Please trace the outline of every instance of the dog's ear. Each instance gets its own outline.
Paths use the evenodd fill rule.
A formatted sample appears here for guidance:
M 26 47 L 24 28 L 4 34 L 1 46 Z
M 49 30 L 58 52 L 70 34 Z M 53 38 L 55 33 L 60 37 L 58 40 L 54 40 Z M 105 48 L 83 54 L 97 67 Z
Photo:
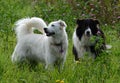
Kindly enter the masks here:
M 66 29 L 67 25 L 65 22 L 66 21 L 60 20 L 59 19 L 60 25 L 61 27 L 65 27 Z
M 95 24 L 98 25 L 101 23 L 97 20 L 94 20 Z
M 81 20 L 77 19 L 76 22 L 79 26 L 80 25 L 83 24 L 83 20 Z

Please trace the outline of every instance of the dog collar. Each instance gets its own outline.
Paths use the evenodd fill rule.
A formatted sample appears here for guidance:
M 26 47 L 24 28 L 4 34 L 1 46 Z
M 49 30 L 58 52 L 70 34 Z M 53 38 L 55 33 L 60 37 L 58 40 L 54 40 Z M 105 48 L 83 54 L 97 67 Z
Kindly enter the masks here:
M 61 43 L 51 43 L 51 45 L 57 46 L 61 46 L 63 44 Z
M 64 52 L 63 49 L 62 42 L 60 43 L 52 43 L 50 44 L 58 47 L 60 47 L 60 51 L 58 52 L 63 53 Z

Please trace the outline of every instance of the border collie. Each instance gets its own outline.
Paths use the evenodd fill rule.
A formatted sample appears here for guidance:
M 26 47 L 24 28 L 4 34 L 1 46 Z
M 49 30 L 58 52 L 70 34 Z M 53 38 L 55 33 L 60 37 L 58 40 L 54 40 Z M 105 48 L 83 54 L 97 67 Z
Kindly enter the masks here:
M 95 58 L 104 50 L 105 50 L 107 45 L 105 43 L 105 37 L 103 31 L 98 27 L 99 23 L 99 21 L 97 20 L 89 19 L 85 19 L 79 20 L 78 18 L 77 23 L 77 27 L 74 32 L 73 35 L 73 53 L 75 57 L 75 59 L 76 61 L 80 59 L 82 57 L 87 53 L 94 58 Z M 111 48 L 109 45 L 108 48 Z
M 61 20 L 56 21 L 52 22 L 47 26 L 45 22 L 40 18 L 34 17 L 30 18 L 26 18 L 19 20 L 16 22 L 16 26 L 15 30 L 17 35 L 17 44 L 12 55 L 12 62 L 17 63 L 23 62 L 23 61 L 27 60 L 31 62 L 34 61 L 38 63 L 39 62 L 41 62 L 45 64 L 45 68 L 48 68 L 49 64 L 50 65 L 54 66 L 56 62 L 57 63 L 58 63 L 59 70 L 61 65 L 62 67 L 60 68 L 62 68 L 66 59 L 66 55 L 68 46 L 68 40 L 66 30 L 65 30 L 67 26 L 65 22 Z M 33 28 L 35 28 L 42 32 L 44 34 L 37 34 L 33 33 Z

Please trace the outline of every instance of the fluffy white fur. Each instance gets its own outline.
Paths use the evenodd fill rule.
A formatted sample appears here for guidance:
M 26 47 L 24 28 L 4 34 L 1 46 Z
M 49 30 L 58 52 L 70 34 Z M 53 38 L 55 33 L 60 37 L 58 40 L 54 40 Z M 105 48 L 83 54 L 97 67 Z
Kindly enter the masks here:
M 12 61 L 13 63 L 17 62 L 22 62 L 27 59 L 31 61 L 42 62 L 45 64 L 45 68 L 46 68 L 50 65 L 54 65 L 57 62 L 59 62 L 58 66 L 62 65 L 62 68 L 64 63 L 66 56 L 68 46 L 68 42 L 67 35 L 65 29 L 67 27 L 65 22 L 61 20 L 56 21 L 52 22 L 47 26 L 45 22 L 40 18 L 34 17 L 31 18 L 27 18 L 19 20 L 16 22 L 16 26 L 15 30 L 17 35 L 17 44 L 12 55 Z M 44 33 L 44 28 L 46 28 L 46 26 L 49 32 L 54 31 L 55 33 L 55 34 L 51 36 L 47 36 L 45 32 Z M 35 28 L 42 32 L 44 34 L 37 34 L 33 33 L 33 29 L 31 28 Z M 61 45 L 59 46 L 55 45 L 58 44 L 61 43 Z M 62 48 L 63 52 L 60 52 Z

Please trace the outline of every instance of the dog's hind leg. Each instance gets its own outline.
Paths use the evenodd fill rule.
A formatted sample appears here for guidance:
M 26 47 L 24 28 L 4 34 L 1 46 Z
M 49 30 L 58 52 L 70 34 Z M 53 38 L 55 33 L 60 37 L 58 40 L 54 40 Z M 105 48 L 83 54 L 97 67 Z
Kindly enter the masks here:
M 17 55 L 18 45 L 16 45 L 16 46 L 13 53 L 11 57 L 11 59 L 13 63 L 16 62 L 17 62 Z
M 16 54 L 16 50 L 14 50 L 14 51 L 11 58 L 12 62 L 16 62 L 17 61 Z
M 24 61 L 26 57 L 25 58 L 25 53 L 23 49 L 19 48 L 18 44 L 17 46 L 16 46 L 11 58 L 13 63 L 18 62 L 16 63 L 23 62 Z
M 18 62 L 23 62 L 25 59 L 25 57 L 21 55 L 17 54 L 19 53 L 14 52 L 11 58 L 13 63 L 15 62 L 20 63 Z

